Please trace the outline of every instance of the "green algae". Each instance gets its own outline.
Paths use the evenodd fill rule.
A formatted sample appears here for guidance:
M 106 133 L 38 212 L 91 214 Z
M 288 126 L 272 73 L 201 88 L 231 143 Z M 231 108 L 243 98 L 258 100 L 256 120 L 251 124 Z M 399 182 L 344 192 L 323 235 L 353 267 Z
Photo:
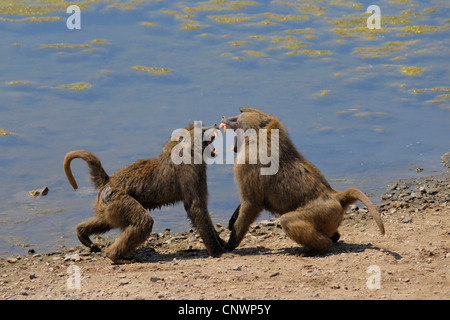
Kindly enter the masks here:
M 285 54 L 290 55 L 299 55 L 297 54 L 314 56 L 316 57 L 321 56 L 329 56 L 334 54 L 330 51 L 324 50 L 312 50 L 310 49 L 308 50 L 292 51 Z
M 409 75 L 419 75 L 428 70 L 419 67 L 409 66 L 402 66 L 404 67 L 400 67 L 400 71 L 402 74 Z
M 103 39 L 95 39 L 91 41 L 92 44 L 96 44 L 107 45 L 110 43 L 107 40 Z
M 320 91 L 320 92 L 313 94 L 313 96 L 318 97 L 323 97 L 329 95 L 330 91 L 330 90 L 323 89 L 323 90 Z
M 167 68 L 151 67 L 137 66 L 133 66 L 132 69 L 138 70 L 154 74 L 163 75 L 161 74 L 166 74 L 173 71 Z
M 377 48 L 378 47 L 361 48 L 359 47 L 354 49 L 353 53 L 357 54 L 363 58 L 375 58 L 386 57 L 402 50 L 406 49 L 410 46 L 415 44 L 419 42 L 419 40 L 412 41 L 404 42 L 398 41 L 388 42 L 384 43 L 381 47 Z M 394 59 L 397 60 L 402 58 L 400 56 Z
M 0 128 L 0 136 L 4 136 L 11 135 L 13 134 L 5 129 Z
M 242 52 L 248 55 L 258 57 L 264 57 L 265 55 L 264 53 L 256 51 L 250 50 L 243 50 Z
M 197 12 L 208 11 L 219 11 L 238 10 L 242 10 L 249 6 L 258 5 L 260 3 L 253 1 L 238 1 L 216 0 L 209 0 L 211 1 L 198 2 L 198 6 L 192 7 L 185 7 L 184 10 L 187 13 L 192 14 Z
M 364 118 L 373 117 L 387 117 L 388 115 L 384 112 L 359 112 L 354 114 L 352 114 L 356 117 Z
M 229 41 L 228 43 L 232 45 L 233 46 L 237 47 L 241 46 L 245 44 L 249 44 L 251 42 L 244 40 L 240 40 L 242 41 Z
M 212 15 L 207 17 L 214 20 L 217 22 L 222 23 L 226 23 L 231 24 L 238 23 L 246 21 L 250 21 L 255 19 L 255 17 L 244 16 L 240 14 L 237 14 L 233 15 Z
M 193 30 L 197 30 L 203 27 L 205 27 L 198 22 L 199 21 L 191 20 L 187 20 L 186 23 L 182 24 L 181 29 L 182 30 L 188 30 L 192 31 Z
M 154 27 L 158 26 L 157 24 L 150 22 L 141 22 L 141 25 L 144 26 L 150 27 Z
M 12 86 L 15 85 L 20 85 L 29 84 L 32 82 L 24 80 L 20 80 L 18 81 L 12 81 L 6 82 L 6 85 Z
M 0 21 L 11 22 L 44 22 L 59 21 L 65 19 L 62 17 L 29 17 L 25 18 L 17 19 L 6 18 L 0 17 Z
M 331 1 L 329 5 L 336 6 L 346 7 L 358 9 L 363 9 L 363 4 L 361 3 L 350 1 L 342 0 L 338 0 L 336 1 Z
M 298 6 L 298 11 L 305 14 L 313 14 L 316 16 L 321 16 L 325 13 L 323 12 L 329 8 L 321 6 L 320 6 L 313 3 L 299 3 Z
M 301 49 L 307 46 L 309 44 L 307 43 L 296 40 L 295 36 L 291 35 L 287 35 L 289 36 L 275 36 L 271 37 L 271 42 L 274 44 L 279 44 L 278 48 L 283 49 L 287 49 L 294 50 Z
M 75 44 L 63 43 L 60 43 L 56 44 L 45 44 L 41 45 L 41 48 L 46 49 L 69 49 L 88 48 L 92 46 L 89 44 Z
M 90 0 L 78 1 L 75 3 L 72 1 L 58 0 L 49 0 L 45 1 L 43 0 L 0 0 L 0 14 L 3 15 L 34 16 L 41 16 L 46 15 L 50 13 L 55 12 L 61 13 L 62 12 L 66 12 L 67 7 L 73 4 L 76 4 L 82 11 L 88 9 L 88 4 L 93 3 L 99 2 L 99 0 Z M 34 22 L 43 22 L 48 20 L 35 19 Z
M 89 89 L 92 86 L 88 83 L 84 82 L 76 82 L 78 83 L 62 84 L 60 87 L 60 88 L 65 89 L 77 91 L 80 91 Z
M 286 15 L 277 14 L 273 13 L 267 12 L 266 13 L 262 13 L 254 15 L 257 17 L 264 17 L 274 20 L 282 22 L 287 21 L 293 21 L 308 20 L 309 18 L 309 16 L 297 15 L 290 14 Z
M 405 32 L 398 35 L 420 34 L 433 32 L 437 32 L 447 30 L 449 29 L 449 26 L 439 27 L 435 26 L 423 25 L 412 25 L 410 26 L 398 27 L 394 30 Z
M 305 28 L 303 29 L 293 29 L 285 30 L 285 33 L 292 34 L 310 34 L 315 32 L 316 31 L 312 28 Z

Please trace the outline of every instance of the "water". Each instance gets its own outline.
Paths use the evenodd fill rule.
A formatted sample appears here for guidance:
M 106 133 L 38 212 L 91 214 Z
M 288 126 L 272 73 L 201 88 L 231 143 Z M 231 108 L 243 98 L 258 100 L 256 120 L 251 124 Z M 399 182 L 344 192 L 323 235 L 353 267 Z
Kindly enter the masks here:
M 66 1 L 50 3 L 49 12 L 35 17 L 61 17 L 61 20 L 46 22 L 13 22 L 4 20 L 29 18 L 7 9 L 8 1 L 0 1 L 0 127 L 13 134 L 0 137 L 0 255 L 26 253 L 29 248 L 44 252 L 78 244 L 75 233 L 75 225 L 92 215 L 92 203 L 95 197 L 84 161 L 73 161 L 72 167 L 80 188 L 76 192 L 72 190 L 62 170 L 62 161 L 66 152 L 79 148 L 90 150 L 99 157 L 108 174 L 138 159 L 157 156 L 173 130 L 200 119 L 206 125 L 219 122 L 222 115 L 237 115 L 241 106 L 251 106 L 277 115 L 288 129 L 292 139 L 304 156 L 318 167 L 336 189 L 345 189 L 354 185 L 370 195 L 376 203 L 389 182 L 402 178 L 424 175 L 442 171 L 439 156 L 450 150 L 449 57 L 448 1 L 380 1 L 382 30 L 376 33 L 360 32 L 341 34 L 332 29 L 364 27 L 368 15 L 362 15 L 369 3 L 356 4 L 350 1 L 288 1 L 260 2 L 225 1 L 195 2 L 148 1 L 78 2 L 81 7 L 81 30 L 67 30 Z M 209 207 L 213 221 L 226 224 L 239 201 L 232 174 L 232 165 L 216 165 L 208 167 Z M 176 232 L 190 230 L 189 222 L 181 204 L 152 212 L 155 222 L 154 231 L 160 232 L 166 228 Z M 27 191 L 48 186 L 51 192 L 45 197 L 31 198 Z M 132 68 L 136 66 L 170 69 L 168 74 L 154 74 Z M 43 45 L 70 44 L 72 48 L 47 48 Z M 32 1 L 13 2 L 34 10 Z M 418 26 L 418 33 L 399 28 Z M 401 71 L 420 71 L 413 76 Z M 416 168 L 425 169 L 418 174 Z M 134 10 L 123 10 L 127 6 Z

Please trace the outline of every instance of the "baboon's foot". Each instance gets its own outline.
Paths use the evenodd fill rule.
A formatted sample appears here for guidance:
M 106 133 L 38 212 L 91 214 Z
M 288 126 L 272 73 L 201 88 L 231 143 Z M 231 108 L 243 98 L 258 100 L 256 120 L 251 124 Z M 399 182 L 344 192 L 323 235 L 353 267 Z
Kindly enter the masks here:
M 92 243 L 89 247 L 90 247 L 90 251 L 93 252 L 101 252 L 101 248 L 96 244 Z
M 336 231 L 330 238 L 331 239 L 333 243 L 338 243 L 336 242 L 340 239 L 340 235 L 339 232 Z

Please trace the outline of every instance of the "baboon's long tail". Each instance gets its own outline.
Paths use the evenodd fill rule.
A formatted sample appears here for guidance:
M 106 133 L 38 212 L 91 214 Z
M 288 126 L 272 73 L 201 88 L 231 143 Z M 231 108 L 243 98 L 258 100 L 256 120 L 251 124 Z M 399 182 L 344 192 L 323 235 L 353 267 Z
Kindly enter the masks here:
M 85 150 L 75 150 L 66 154 L 63 164 L 64 166 L 64 170 L 69 182 L 75 190 L 78 188 L 76 181 L 71 171 L 70 164 L 73 159 L 80 158 L 86 161 L 90 170 L 91 180 L 97 190 L 98 189 L 109 181 L 109 177 L 103 168 L 101 163 L 99 159 L 94 155 L 90 152 Z
M 358 200 L 360 201 L 368 208 L 369 212 L 376 222 L 380 231 L 384 236 L 385 232 L 384 225 L 375 207 L 368 197 L 358 189 L 351 188 L 343 192 L 338 192 L 337 196 L 341 204 L 344 208 L 350 204 L 351 204 Z

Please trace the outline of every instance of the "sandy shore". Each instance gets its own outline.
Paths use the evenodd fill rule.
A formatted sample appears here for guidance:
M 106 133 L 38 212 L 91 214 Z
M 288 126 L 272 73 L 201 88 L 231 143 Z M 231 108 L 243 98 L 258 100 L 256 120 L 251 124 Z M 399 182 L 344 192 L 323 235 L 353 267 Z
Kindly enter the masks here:
M 0 259 L 0 300 L 63 299 L 100 300 L 124 299 L 177 300 L 181 299 L 202 300 L 243 300 L 342 299 L 439 299 L 446 300 L 450 298 L 449 274 L 450 258 L 450 169 L 446 172 L 435 176 L 400 181 L 388 189 L 378 207 L 386 226 L 386 236 L 380 235 L 377 227 L 364 208 L 352 207 L 340 229 L 341 238 L 328 253 L 318 256 L 308 256 L 305 250 L 285 236 L 277 221 L 265 221 L 255 224 L 237 249 L 218 258 L 210 258 L 196 232 L 173 234 L 153 234 L 144 246 L 132 255 L 138 262 L 122 265 L 114 265 L 101 253 L 91 253 L 81 246 L 47 254 L 37 253 Z M 223 226 L 217 225 L 223 239 L 228 239 L 229 231 Z

